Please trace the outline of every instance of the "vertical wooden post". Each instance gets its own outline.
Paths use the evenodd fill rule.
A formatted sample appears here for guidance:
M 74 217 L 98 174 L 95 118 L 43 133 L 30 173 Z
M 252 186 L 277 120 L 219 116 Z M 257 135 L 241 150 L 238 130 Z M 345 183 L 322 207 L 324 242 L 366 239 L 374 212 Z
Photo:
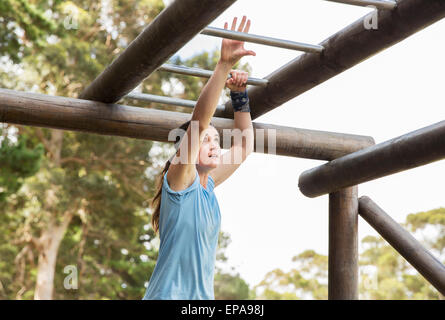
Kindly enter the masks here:
M 358 186 L 352 186 L 329 194 L 329 227 L 328 290 L 328 298 L 331 300 L 358 300 Z

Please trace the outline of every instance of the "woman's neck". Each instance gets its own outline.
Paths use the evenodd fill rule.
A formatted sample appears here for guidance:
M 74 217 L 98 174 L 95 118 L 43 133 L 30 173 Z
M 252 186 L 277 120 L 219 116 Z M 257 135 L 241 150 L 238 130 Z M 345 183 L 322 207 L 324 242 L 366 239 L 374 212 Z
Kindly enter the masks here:
M 207 171 L 208 172 L 203 172 L 198 170 L 198 172 L 200 180 L 200 184 L 206 189 L 207 189 L 208 181 L 209 172 Z

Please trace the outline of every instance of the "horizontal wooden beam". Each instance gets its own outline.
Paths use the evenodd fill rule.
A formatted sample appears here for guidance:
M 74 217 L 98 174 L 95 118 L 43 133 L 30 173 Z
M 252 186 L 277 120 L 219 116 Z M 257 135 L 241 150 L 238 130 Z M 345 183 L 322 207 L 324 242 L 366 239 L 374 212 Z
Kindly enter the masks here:
M 359 215 L 365 219 L 393 248 L 397 251 L 427 280 L 443 295 L 445 295 L 445 266 L 429 252 L 407 231 L 403 228 L 372 200 L 368 197 L 364 196 L 359 198 Z
M 398 0 L 396 9 L 390 10 L 378 10 L 377 15 L 377 29 L 369 28 L 370 13 L 341 30 L 319 44 L 324 47 L 323 53 L 303 53 L 288 63 L 264 78 L 269 80 L 268 87 L 250 87 L 248 91 L 253 120 L 320 84 L 354 66 L 445 17 L 445 0 Z M 226 105 L 224 117 L 234 118 L 230 100 Z
M 342 3 L 351 5 L 362 6 L 373 6 L 377 8 L 378 9 L 386 10 L 390 10 L 394 9 L 397 5 L 397 2 L 394 0 L 390 1 L 384 0 L 326 0 L 328 1 Z
M 445 120 L 435 124 L 384 142 L 347 155 L 315 168 L 306 171 L 301 174 L 299 180 L 299 187 L 302 193 L 309 197 L 315 197 L 335 191 L 346 187 L 355 185 L 402 171 L 410 169 L 436 161 L 445 158 Z
M 118 101 L 137 86 L 168 59 L 180 49 L 237 0 L 182 0 L 175 1 L 165 8 L 130 44 L 80 95 L 81 99 L 92 100 L 109 103 L 113 103 Z
M 99 134 L 122 136 L 134 138 L 168 142 L 168 135 L 171 130 L 177 128 L 183 123 L 191 119 L 191 114 L 104 103 L 86 100 L 15 91 L 0 88 L 0 122 L 87 132 Z M 312 159 L 326 160 L 347 154 L 374 144 L 372 137 L 295 128 L 258 123 L 253 123 L 256 141 L 255 146 L 256 152 Z M 221 147 L 223 147 L 224 134 L 223 130 L 234 128 L 234 120 L 215 117 L 211 120 L 221 135 Z M 264 143 L 264 149 L 257 148 L 263 144 L 258 144 L 262 139 Z

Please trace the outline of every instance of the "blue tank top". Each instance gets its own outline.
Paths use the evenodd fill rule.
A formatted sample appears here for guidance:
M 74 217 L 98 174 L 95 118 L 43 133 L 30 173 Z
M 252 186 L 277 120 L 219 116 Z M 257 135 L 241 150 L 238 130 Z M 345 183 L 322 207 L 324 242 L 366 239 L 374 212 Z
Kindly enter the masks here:
M 158 259 L 144 296 L 143 300 L 153 299 L 196 300 L 214 299 L 214 269 L 221 218 L 218 202 L 214 193 L 214 181 L 212 177 L 208 177 L 207 189 L 200 184 L 199 176 L 196 169 L 195 181 L 187 188 L 180 191 L 174 191 L 169 186 L 166 173 L 163 179 L 159 226 L 160 243 Z

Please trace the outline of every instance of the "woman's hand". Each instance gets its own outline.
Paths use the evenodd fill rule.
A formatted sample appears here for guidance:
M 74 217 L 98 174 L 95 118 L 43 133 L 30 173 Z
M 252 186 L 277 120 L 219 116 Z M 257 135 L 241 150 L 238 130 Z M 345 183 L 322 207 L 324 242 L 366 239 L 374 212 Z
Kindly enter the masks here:
M 253 50 L 245 50 L 243 41 L 228 39 L 222 39 L 221 54 L 220 62 L 228 64 L 232 66 L 238 62 L 243 56 L 250 55 L 255 56 L 256 54 Z M 243 16 L 242 20 L 238 28 L 237 32 L 243 32 L 248 33 L 250 26 L 250 20 L 247 20 L 246 24 L 246 16 Z M 232 24 L 231 30 L 235 31 L 236 27 L 237 17 L 234 17 Z M 224 29 L 228 29 L 228 24 L 229 23 L 225 22 Z
M 231 78 L 227 79 L 226 83 L 226 87 L 235 92 L 244 92 L 246 89 L 246 84 L 248 77 L 248 73 L 244 71 L 236 70 L 230 70 Z

